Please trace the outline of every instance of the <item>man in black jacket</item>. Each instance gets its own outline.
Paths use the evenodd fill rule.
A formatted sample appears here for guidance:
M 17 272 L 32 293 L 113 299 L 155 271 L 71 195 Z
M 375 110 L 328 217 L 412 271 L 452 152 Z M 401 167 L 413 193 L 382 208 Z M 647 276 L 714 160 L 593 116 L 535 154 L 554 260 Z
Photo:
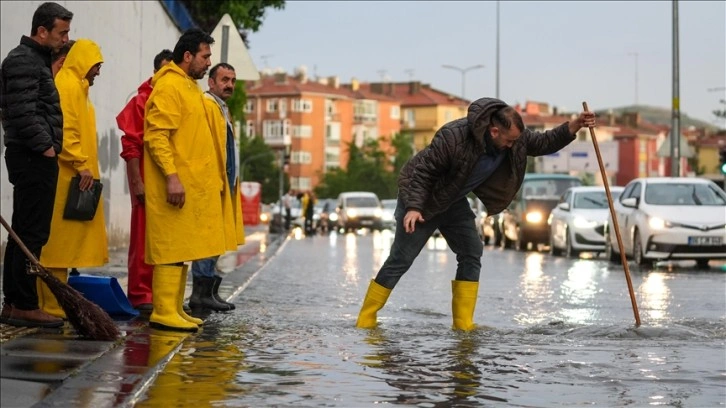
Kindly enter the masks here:
M 470 104 L 467 117 L 447 123 L 438 131 L 429 145 L 410 160 L 401 171 L 398 182 L 399 189 L 397 206 L 395 211 L 396 231 L 389 257 L 370 284 L 356 324 L 360 328 L 375 328 L 378 312 L 385 304 L 392 290 L 411 265 L 437 227 L 458 259 L 456 278 L 452 282 L 453 329 L 468 330 L 474 329 L 473 317 L 477 294 L 483 247 L 474 222 L 475 217 L 466 197 L 471 191 L 479 197 L 491 215 L 498 213 L 508 206 L 522 183 L 526 169 L 527 156 L 538 156 L 554 153 L 571 142 L 580 128 L 595 125 L 594 113 L 583 112 L 574 120 L 542 133 L 525 129 L 521 116 L 510 106 L 495 98 L 482 98 Z
M 61 152 L 63 121 L 59 97 L 51 72 L 51 52 L 57 52 L 67 43 L 73 13 L 56 3 L 48 2 L 40 5 L 33 15 L 30 37 L 23 35 L 18 46 L 10 52 L 0 66 L 0 106 L 4 131 L 5 157 L 9 180 L 13 185 L 13 205 L 12 228 L 32 253 L 38 258 L 49 237 L 58 173 L 57 155 Z M 26 273 L 28 259 L 13 239 L 9 238 L 4 257 L 3 280 L 4 298 L 0 321 L 16 326 L 33 327 L 58 327 L 63 324 L 63 320 L 47 314 L 38 308 L 35 277 Z

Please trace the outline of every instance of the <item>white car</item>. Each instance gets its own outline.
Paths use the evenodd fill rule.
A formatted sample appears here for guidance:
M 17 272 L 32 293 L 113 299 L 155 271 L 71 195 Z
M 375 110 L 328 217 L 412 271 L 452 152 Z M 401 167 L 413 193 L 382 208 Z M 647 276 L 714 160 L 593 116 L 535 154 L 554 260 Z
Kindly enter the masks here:
M 382 210 L 383 210 L 382 214 L 383 228 L 394 229 L 396 225 L 396 221 L 394 215 L 395 209 L 397 205 L 397 199 L 381 199 Z
M 700 178 L 660 178 L 639 178 L 630 182 L 614 205 L 618 224 L 625 254 L 633 257 L 638 265 L 647 265 L 658 260 L 696 260 L 699 267 L 707 267 L 710 259 L 726 259 L 726 193 L 712 181 Z M 619 247 L 613 226 L 613 219 L 609 218 L 606 234 L 606 254 L 611 261 L 616 262 L 620 260 Z
M 580 186 L 569 188 L 563 195 L 560 201 L 551 213 L 548 222 L 550 226 L 550 252 L 554 255 L 564 255 L 568 257 L 577 257 L 582 251 L 604 252 L 605 246 L 604 227 L 608 219 L 610 212 L 607 195 L 604 186 Z M 611 187 L 610 191 L 613 200 L 617 200 L 624 187 Z

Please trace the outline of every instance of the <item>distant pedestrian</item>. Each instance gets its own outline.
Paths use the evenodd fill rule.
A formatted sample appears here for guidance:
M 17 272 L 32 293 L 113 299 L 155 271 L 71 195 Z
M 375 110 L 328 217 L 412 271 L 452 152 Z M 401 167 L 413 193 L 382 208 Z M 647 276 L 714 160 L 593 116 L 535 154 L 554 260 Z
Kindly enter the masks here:
M 306 191 L 303 195 L 301 200 L 302 208 L 304 219 L 304 231 L 307 236 L 311 236 L 314 235 L 314 207 L 317 201 L 315 195 L 310 191 Z
M 226 101 L 233 95 L 236 81 L 236 75 L 233 67 L 225 63 L 220 63 L 211 68 L 208 81 L 209 91 L 205 93 L 207 105 L 207 113 L 215 143 L 220 174 L 224 177 L 225 182 L 222 195 L 224 219 L 225 241 L 228 250 L 235 251 L 238 245 L 244 244 L 244 233 L 242 221 L 240 187 L 238 173 L 239 163 L 239 155 L 235 142 L 231 115 Z M 235 305 L 219 297 L 218 291 L 223 278 L 215 273 L 218 256 L 208 258 L 192 262 L 193 287 L 192 294 L 189 300 L 189 305 L 193 312 L 199 311 L 203 314 L 205 310 L 216 311 L 227 311 L 235 309 Z
M 32 253 L 39 258 L 49 237 L 58 175 L 58 155 L 61 151 L 63 142 L 63 119 L 60 100 L 51 69 L 51 53 L 59 51 L 69 40 L 69 34 L 73 13 L 56 3 L 48 2 L 40 5 L 33 14 L 30 37 L 22 35 L 19 46 L 10 51 L 0 67 L 0 114 L 4 130 L 5 156 L 8 178 L 13 187 L 13 199 L 12 228 Z M 14 239 L 8 239 L 4 255 L 3 280 L 3 306 L 0 315 L 0 321 L 16 326 L 31 327 L 62 327 L 63 321 L 42 311 L 39 307 L 35 276 L 25 272 L 29 261 Z
M 205 108 L 205 98 L 196 81 L 204 77 L 210 65 L 212 37 L 198 29 L 190 29 L 181 36 L 173 51 L 173 60 L 157 72 L 152 79 L 153 90 L 146 104 L 144 134 L 144 168 L 146 223 L 146 263 L 153 265 L 152 292 L 153 311 L 149 319 L 151 327 L 169 330 L 196 331 L 203 321 L 184 312 L 183 301 L 188 269 L 184 262 L 222 255 L 226 248 L 223 219 L 222 195 L 226 181 L 217 166 L 215 144 Z
M 146 218 L 144 202 L 145 193 L 144 182 L 144 174 L 142 165 L 144 148 L 143 143 L 144 119 L 145 105 L 153 89 L 151 84 L 152 78 L 149 78 L 140 85 L 137 93 L 126 105 L 116 118 L 117 124 L 123 133 L 121 137 L 122 151 L 120 155 L 125 160 L 128 184 L 131 198 L 131 213 L 130 236 L 128 254 L 128 288 L 127 292 L 130 304 L 143 315 L 148 316 L 152 311 L 152 278 L 153 266 L 145 263 L 145 222 Z M 165 49 L 155 56 L 153 63 L 154 73 L 167 64 L 172 61 L 172 50 Z
M 50 273 L 63 282 L 67 281 L 69 268 L 102 266 L 108 262 L 108 249 L 103 200 L 100 200 L 93 219 L 89 221 L 81 221 L 64 218 L 64 211 L 72 178 L 80 176 L 79 186 L 82 191 L 90 189 L 94 181 L 101 179 L 98 158 L 98 146 L 95 109 L 89 98 L 89 91 L 100 71 L 103 60 L 99 45 L 88 39 L 78 39 L 70 50 L 62 67 L 58 73 L 55 80 L 59 92 L 64 121 L 63 132 L 63 149 L 58 158 L 59 170 L 50 236 L 43 250 L 40 261 Z M 38 281 L 39 306 L 46 312 L 58 317 L 66 317 L 53 294 L 44 282 Z
M 288 231 L 290 229 L 291 219 L 292 202 L 295 198 L 292 190 L 289 190 L 282 198 L 282 202 L 284 209 L 285 213 L 284 226 L 285 231 Z
M 398 179 L 398 202 L 394 215 L 396 222 L 394 241 L 388 257 L 375 278 L 371 281 L 356 324 L 360 328 L 376 327 L 378 312 L 385 304 L 393 288 L 408 270 L 434 231 L 438 229 L 457 257 L 458 265 L 455 278 L 452 282 L 453 329 L 468 330 L 474 329 L 473 317 L 477 299 L 483 247 L 474 222 L 475 217 L 466 197 L 471 191 L 482 201 L 490 214 L 498 213 L 507 207 L 521 186 L 527 165 L 527 156 L 539 156 L 557 152 L 574 140 L 577 131 L 583 127 L 595 125 L 594 113 L 583 112 L 576 119 L 544 132 L 537 132 L 526 129 L 518 112 L 500 100 L 492 98 L 481 98 L 469 105 L 468 116 L 448 123 L 438 130 L 430 144 L 410 160 L 402 169 Z

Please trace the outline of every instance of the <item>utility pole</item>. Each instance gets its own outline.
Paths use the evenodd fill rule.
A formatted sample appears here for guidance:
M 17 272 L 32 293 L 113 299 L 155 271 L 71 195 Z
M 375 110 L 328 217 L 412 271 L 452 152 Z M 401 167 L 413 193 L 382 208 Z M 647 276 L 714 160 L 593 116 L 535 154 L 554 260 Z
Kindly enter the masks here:
M 465 82 L 466 72 L 476 69 L 484 68 L 485 66 L 481 64 L 476 65 L 465 68 L 461 68 L 456 66 L 450 65 L 442 65 L 443 68 L 452 69 L 458 71 L 462 75 L 461 84 L 461 99 L 465 99 Z
M 680 177 L 680 112 L 679 89 L 679 33 L 678 10 L 678 0 L 672 0 L 672 49 L 672 77 L 673 81 L 672 86 L 672 112 L 671 143 L 670 150 L 671 156 L 671 177 Z

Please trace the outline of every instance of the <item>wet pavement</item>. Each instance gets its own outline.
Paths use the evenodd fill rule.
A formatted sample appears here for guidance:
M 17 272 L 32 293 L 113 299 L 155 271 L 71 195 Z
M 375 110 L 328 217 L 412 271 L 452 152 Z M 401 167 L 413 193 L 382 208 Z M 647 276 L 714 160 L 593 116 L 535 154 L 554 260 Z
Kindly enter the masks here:
M 135 320 L 117 322 L 124 336 L 116 342 L 103 342 L 80 339 L 68 324 L 60 329 L 24 329 L 0 324 L 0 407 L 55 406 L 101 407 L 106 406 L 132 406 L 134 401 L 187 336 L 174 333 L 167 333 L 149 329 L 147 321 Z M 225 255 L 220 261 L 220 266 L 226 274 L 219 291 L 222 297 L 230 298 L 247 285 L 254 275 L 277 251 L 283 240 L 283 236 L 267 234 L 264 226 L 247 228 L 247 243 L 236 252 Z M 80 272 L 116 277 L 125 291 L 126 285 L 125 248 L 110 253 L 111 262 L 104 268 L 83 270 Z M 191 293 L 191 276 L 189 276 L 186 295 Z
M 414 405 L 424 407 L 468 407 L 635 406 L 712 407 L 726 405 L 726 270 L 723 263 L 713 263 L 709 270 L 697 270 L 688 264 L 660 265 L 652 269 L 630 267 L 643 325 L 636 329 L 622 266 L 599 259 L 553 258 L 549 254 L 485 248 L 475 320 L 480 328 L 468 334 L 451 330 L 451 281 L 456 267 L 455 257 L 442 240 L 431 240 L 379 313 L 379 328 L 359 331 L 353 325 L 369 282 L 388 255 L 392 237 L 387 231 L 370 234 L 335 234 L 305 238 L 296 233 L 283 242 L 260 241 L 260 247 L 226 260 L 230 264 L 249 258 L 225 278 L 222 294 L 237 305 L 236 311 L 209 315 L 201 331 L 194 334 L 155 331 L 135 322 L 120 323 L 129 334 L 117 345 L 67 339 L 70 334 L 36 331 L 2 343 L 2 407 L 31 405 L 95 407 L 116 406 L 366 407 L 378 404 Z M 36 378 L 15 379 L 6 375 L 6 357 L 18 372 L 33 372 Z M 5 397 L 9 389 L 16 400 Z

